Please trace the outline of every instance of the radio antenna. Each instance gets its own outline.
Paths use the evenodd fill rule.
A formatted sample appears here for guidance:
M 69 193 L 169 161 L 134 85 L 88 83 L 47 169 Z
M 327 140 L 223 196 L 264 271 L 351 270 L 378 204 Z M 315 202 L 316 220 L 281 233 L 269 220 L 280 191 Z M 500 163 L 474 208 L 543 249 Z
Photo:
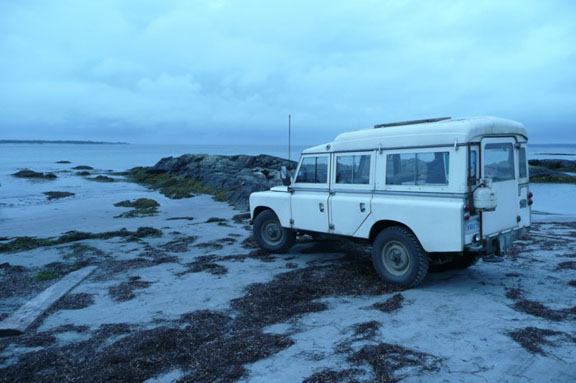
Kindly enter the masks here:
M 288 159 L 290 162 L 291 158 L 291 116 L 289 113 L 288 118 Z

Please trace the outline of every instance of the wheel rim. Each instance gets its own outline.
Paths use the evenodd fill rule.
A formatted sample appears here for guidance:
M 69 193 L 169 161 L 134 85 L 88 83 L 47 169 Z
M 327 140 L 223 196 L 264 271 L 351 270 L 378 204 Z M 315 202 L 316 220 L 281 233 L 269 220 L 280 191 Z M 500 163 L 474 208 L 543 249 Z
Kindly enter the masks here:
M 397 241 L 389 241 L 384 247 L 381 254 L 382 262 L 387 271 L 391 274 L 397 276 L 401 276 L 405 274 L 408 270 L 411 264 L 409 253 L 407 249 L 401 242 Z
M 284 232 L 278 221 L 272 220 L 268 220 L 263 223 L 261 227 L 261 236 L 264 241 L 269 245 L 273 246 L 277 245 L 282 242 L 284 236 Z

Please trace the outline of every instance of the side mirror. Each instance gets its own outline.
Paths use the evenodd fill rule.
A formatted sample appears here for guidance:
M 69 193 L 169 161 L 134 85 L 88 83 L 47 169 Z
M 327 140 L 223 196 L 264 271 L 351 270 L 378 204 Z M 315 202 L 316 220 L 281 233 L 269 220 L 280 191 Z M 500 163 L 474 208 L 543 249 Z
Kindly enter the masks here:
M 291 182 L 291 179 L 288 173 L 286 166 L 281 166 L 280 173 L 280 177 L 284 186 L 290 186 Z

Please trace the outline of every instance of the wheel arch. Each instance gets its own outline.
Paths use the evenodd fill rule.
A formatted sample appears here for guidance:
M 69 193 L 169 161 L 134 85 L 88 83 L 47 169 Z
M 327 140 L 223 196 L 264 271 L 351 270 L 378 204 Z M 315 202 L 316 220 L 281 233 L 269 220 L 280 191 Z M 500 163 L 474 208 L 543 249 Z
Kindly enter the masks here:
M 372 226 L 370 230 L 369 237 L 369 242 L 373 243 L 377 235 L 383 230 L 387 228 L 396 226 L 405 228 L 411 233 L 420 241 L 414 232 L 410 227 L 405 224 L 398 221 L 390 220 L 382 220 L 375 222 Z
M 252 220 L 255 220 L 259 214 L 260 215 L 263 212 L 267 210 L 270 210 L 276 214 L 273 209 L 267 206 L 258 206 L 254 208 L 252 216 Z

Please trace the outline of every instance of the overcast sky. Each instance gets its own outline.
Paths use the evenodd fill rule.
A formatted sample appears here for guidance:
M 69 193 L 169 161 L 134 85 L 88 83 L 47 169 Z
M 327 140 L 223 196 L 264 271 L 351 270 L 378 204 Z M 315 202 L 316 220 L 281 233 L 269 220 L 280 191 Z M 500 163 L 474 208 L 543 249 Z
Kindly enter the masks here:
M 125 141 L 137 143 L 180 143 L 277 144 L 285 142 L 288 113 L 293 115 L 294 142 L 311 145 L 331 140 L 338 133 L 392 121 L 445 116 L 492 115 L 519 120 L 527 126 L 533 142 L 576 142 L 576 0 L 416 1 L 286 1 L 52 0 L 0 0 L 0 139 L 79 139 Z

